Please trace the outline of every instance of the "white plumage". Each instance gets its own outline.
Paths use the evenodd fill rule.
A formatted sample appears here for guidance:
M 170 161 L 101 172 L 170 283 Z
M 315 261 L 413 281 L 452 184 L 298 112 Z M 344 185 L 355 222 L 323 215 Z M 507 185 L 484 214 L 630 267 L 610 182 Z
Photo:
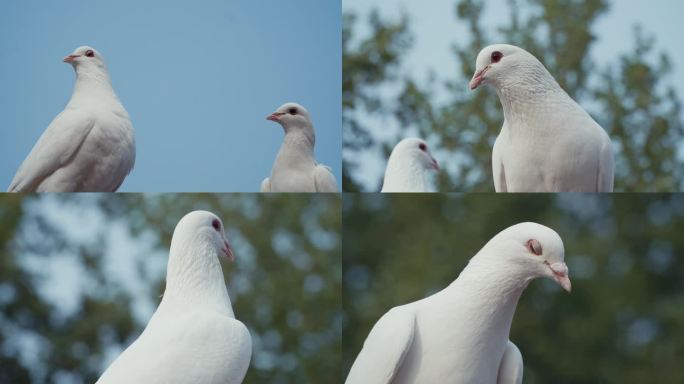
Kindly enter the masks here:
M 430 170 L 434 170 L 439 171 L 439 166 L 436 160 L 432 156 L 426 143 L 422 139 L 414 138 L 406 138 L 401 141 L 395 146 L 390 155 L 386 169 L 382 188 L 380 192 L 430 192 L 429 187 L 425 177 L 425 171 Z
M 576 103 L 559 85 L 539 60 L 525 50 L 512 45 L 499 44 L 486 47 L 478 55 L 476 65 L 477 69 L 470 84 L 472 90 L 483 84 L 493 86 L 499 97 L 504 111 L 504 121 L 502 129 L 494 145 L 492 159 L 494 185 L 497 192 L 609 192 L 613 191 L 614 163 L 611 141 L 606 133 L 581 106 Z
M 52 122 L 41 136 L 17 172 L 8 189 L 9 192 L 76 192 L 80 191 L 109 192 L 116 191 L 134 166 L 135 156 L 134 131 L 127 112 L 121 104 L 112 87 L 104 60 L 101 54 L 91 47 L 84 46 L 78 48 L 63 60 L 72 64 L 76 73 L 76 81 L 72 96 L 66 107 Z
M 473 257 L 457 279 L 442 291 L 421 300 L 391 309 L 373 327 L 347 377 L 346 384 L 464 383 L 475 384 L 495 384 L 521 383 L 523 367 L 521 353 L 509 340 L 510 328 L 519 297 L 529 282 L 536 277 L 551 277 L 569 292 L 571 287 L 565 262 L 563 242 L 555 231 L 535 223 L 521 223 L 505 229 L 494 237 Z
M 286 103 L 266 118 L 280 124 L 285 132 L 285 137 L 272 169 L 270 177 L 263 180 L 261 186 L 261 192 L 338 192 L 339 190 L 336 180 L 329 167 L 316 162 L 314 156 L 315 133 L 309 113 L 304 107 L 295 103 Z
M 188 383 L 205 384 L 238 384 L 242 382 L 251 358 L 251 339 L 247 328 L 235 317 L 227 291 L 218 257 L 224 256 L 233 261 L 232 250 L 225 239 L 221 220 L 211 213 L 204 211 L 195 211 L 185 215 L 177 225 L 172 238 L 167 272 L 166 287 L 161 303 L 141 335 L 107 369 L 97 383 L 102 384 L 184 384 Z

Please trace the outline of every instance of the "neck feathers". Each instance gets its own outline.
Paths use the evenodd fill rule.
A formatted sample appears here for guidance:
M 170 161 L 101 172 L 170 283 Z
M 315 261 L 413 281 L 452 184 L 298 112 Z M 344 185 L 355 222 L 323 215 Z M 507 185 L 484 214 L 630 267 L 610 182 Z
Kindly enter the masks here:
M 517 118 L 528 119 L 538 111 L 543 110 L 540 106 L 547 105 L 558 101 L 559 97 L 568 97 L 556 81 L 541 63 L 534 63 L 537 65 L 528 65 L 515 67 L 516 75 L 507 77 L 504 81 L 499 82 L 495 87 L 503 108 L 505 120 L 513 123 Z
M 466 311 L 486 327 L 498 328 L 504 326 L 507 333 L 512 321 L 519 298 L 531 279 L 521 269 L 502 264 L 498 264 L 492 259 L 484 260 L 474 257 L 455 281 L 444 290 L 447 297 L 455 298 L 454 302 L 464 308 L 459 308 L 459 311 Z M 472 297 L 478 297 L 474 301 Z
M 94 97 L 99 98 L 112 99 L 118 101 L 118 99 L 114 91 L 108 74 L 106 69 L 97 67 L 93 68 L 82 68 L 80 67 L 76 69 L 76 80 L 72 97 L 72 100 L 81 98 L 82 97 L 92 100 Z
M 286 130 L 285 137 L 276 161 L 278 164 L 286 166 L 290 168 L 303 165 L 310 168 L 315 162 L 314 157 L 314 149 L 315 137 L 312 130 L 299 130 Z
M 167 270 L 166 285 L 161 307 L 165 303 L 174 303 L 174 308 L 184 311 L 203 308 L 224 313 L 234 317 L 223 274 L 216 250 L 208 241 L 195 238 L 188 241 L 172 242 Z

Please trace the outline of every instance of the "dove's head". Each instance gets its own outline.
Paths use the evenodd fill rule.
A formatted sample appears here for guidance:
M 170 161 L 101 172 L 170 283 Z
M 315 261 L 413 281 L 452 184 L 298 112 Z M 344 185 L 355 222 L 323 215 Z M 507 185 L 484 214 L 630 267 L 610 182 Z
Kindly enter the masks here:
M 82 46 L 75 49 L 70 55 L 66 56 L 63 60 L 65 63 L 69 63 L 78 71 L 87 70 L 98 70 L 96 71 L 106 70 L 106 65 L 103 56 L 98 51 L 91 47 L 87 46 Z
M 487 47 L 481 50 L 476 59 L 476 70 L 470 83 L 470 90 L 475 89 L 482 85 L 490 85 L 498 89 L 505 86 L 512 87 L 519 83 L 522 84 L 530 79 L 547 81 L 550 76 L 545 68 L 539 60 L 531 54 L 523 49 L 516 46 L 505 44 L 495 44 Z
M 523 276 L 526 281 L 539 277 L 547 277 L 554 280 L 567 292 L 571 292 L 571 283 L 569 278 L 568 269 L 564 261 L 564 247 L 561 237 L 553 230 L 540 224 L 529 222 L 514 225 L 502 231 L 489 241 L 483 249 L 483 256 L 490 257 L 489 262 L 497 263 L 512 275 Z
M 175 248 L 180 248 L 178 251 L 184 254 L 191 250 L 209 250 L 209 254 L 213 257 L 220 256 L 225 256 L 228 260 L 233 261 L 234 257 L 231 246 L 226 239 L 224 233 L 224 228 L 222 222 L 217 216 L 210 212 L 206 211 L 194 211 L 185 215 L 178 223 L 175 228 L 172 240 L 171 248 L 173 253 Z
M 276 111 L 267 116 L 266 119 L 277 122 L 282 126 L 286 133 L 293 130 L 304 130 L 313 132 L 313 125 L 308 111 L 302 106 L 296 103 L 288 102 L 279 107 Z
M 394 157 L 407 159 L 408 161 L 418 163 L 425 169 L 429 169 L 439 171 L 439 165 L 432 155 L 428 145 L 424 140 L 417 138 L 406 138 L 399 142 L 392 151 L 390 158 Z

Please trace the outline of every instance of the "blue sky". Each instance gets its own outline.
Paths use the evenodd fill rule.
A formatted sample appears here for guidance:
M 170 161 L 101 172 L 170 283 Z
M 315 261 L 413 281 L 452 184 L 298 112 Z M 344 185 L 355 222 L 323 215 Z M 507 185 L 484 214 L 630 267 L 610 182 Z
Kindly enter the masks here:
M 410 17 L 410 28 L 414 36 L 414 45 L 402 65 L 402 72 L 410 74 L 419 80 L 425 79 L 429 70 L 433 70 L 439 79 L 445 80 L 457 75 L 458 69 L 451 47 L 454 42 L 468 43 L 468 26 L 455 20 L 455 0 L 414 1 L 406 0 L 343 0 L 343 10 L 360 14 L 357 37 L 365 36 L 369 31 L 365 17 L 371 9 L 377 8 L 383 17 L 398 18 L 403 10 Z M 634 44 L 633 28 L 638 23 L 647 35 L 655 37 L 655 52 L 667 52 L 673 66 L 673 74 L 668 78 L 680 97 L 684 97 L 684 50 L 680 49 L 682 32 L 680 16 L 684 13 L 684 2 L 677 0 L 656 0 L 648 2 L 638 1 L 612 0 L 610 10 L 593 25 L 597 40 L 592 47 L 591 55 L 599 66 L 604 66 L 614 61 L 622 54 L 633 50 Z M 353 155 L 363 165 L 354 174 L 366 190 L 377 190 L 379 181 L 384 173 L 386 162 L 378 149 Z M 483 24 L 490 27 L 487 32 L 490 37 L 498 36 L 494 28 L 507 22 L 509 18 L 508 0 L 486 0 Z M 397 123 L 389 119 L 370 119 L 362 119 L 373 129 L 373 134 L 382 139 L 392 137 Z M 437 152 L 437 160 L 443 162 L 449 155 L 445 153 L 442 159 Z M 393 95 L 389 89 L 389 98 Z
M 263 178 L 268 176 L 283 137 L 282 128 L 264 118 L 286 101 L 294 101 L 304 105 L 311 113 L 317 133 L 316 156 L 318 161 L 330 166 L 341 184 L 341 1 L 293 0 L 286 2 L 274 0 L 141 1 L 30 0 L 0 2 L 0 85 L 0 190 L 6 189 L 19 166 L 43 131 L 66 104 L 72 92 L 74 73 L 70 66 L 60 60 L 80 45 L 91 45 L 100 51 L 106 59 L 115 90 L 131 117 L 136 133 L 137 155 L 135 168 L 119 191 L 164 192 L 209 192 L 258 191 Z

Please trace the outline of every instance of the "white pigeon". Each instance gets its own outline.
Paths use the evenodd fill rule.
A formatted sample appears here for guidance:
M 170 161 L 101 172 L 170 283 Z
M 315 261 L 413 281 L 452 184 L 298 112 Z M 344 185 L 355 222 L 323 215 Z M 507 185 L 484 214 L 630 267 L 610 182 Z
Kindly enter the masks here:
M 614 163 L 611 141 L 606 133 L 581 106 L 576 103 L 559 85 L 539 60 L 525 50 L 512 45 L 499 44 L 486 47 L 479 54 L 476 61 L 476 70 L 469 87 L 473 90 L 483 84 L 492 86 L 496 91 L 503 107 L 504 121 L 502 129 L 494 145 L 492 159 L 494 185 L 497 192 L 613 192 Z
M 81 46 L 62 60 L 72 65 L 76 73 L 76 81 L 71 99 L 65 108 L 51 123 L 39 139 L 18 170 L 9 187 L 8 192 L 76 192 L 81 191 L 104 192 L 115 192 L 133 168 L 135 160 L 134 132 L 128 113 L 121 104 L 112 87 L 104 59 L 99 52 L 89 46 Z
M 414 138 L 406 138 L 401 141 L 395 146 L 390 155 L 386 169 L 382 188 L 380 192 L 429 192 L 428 182 L 425 179 L 425 170 L 432 170 L 439 171 L 439 167 L 438 163 L 431 154 L 427 145 L 422 139 Z
M 261 185 L 261 192 L 338 192 L 339 190 L 336 180 L 329 167 L 317 163 L 314 158 L 315 133 L 309 113 L 304 107 L 295 103 L 286 103 L 280 107 L 266 119 L 279 123 L 284 129 L 285 137 L 274 164 L 269 178 L 264 179 Z
M 461 383 L 476 384 L 518 384 L 522 382 L 523 362 L 519 350 L 509 339 L 510 328 L 518 300 L 530 281 L 539 277 L 550 277 L 569 292 L 571 284 L 564 258 L 564 248 L 560 236 L 550 228 L 534 223 L 522 223 L 507 228 L 495 236 L 472 258 L 456 280 L 442 291 L 421 300 L 394 308 L 381 317 L 372 329 L 346 380 L 347 384 Z
M 194 211 L 184 216 L 177 225 L 172 238 L 166 278 L 166 288 L 159 306 L 141 335 L 109 367 L 96 383 L 101 384 L 184 384 L 188 383 L 207 384 L 241 384 L 249 365 L 251 356 L 251 337 L 245 325 L 235 318 L 218 257 L 223 256 L 232 261 L 234 257 L 230 245 L 225 239 L 221 220 L 212 213 L 204 211 Z

